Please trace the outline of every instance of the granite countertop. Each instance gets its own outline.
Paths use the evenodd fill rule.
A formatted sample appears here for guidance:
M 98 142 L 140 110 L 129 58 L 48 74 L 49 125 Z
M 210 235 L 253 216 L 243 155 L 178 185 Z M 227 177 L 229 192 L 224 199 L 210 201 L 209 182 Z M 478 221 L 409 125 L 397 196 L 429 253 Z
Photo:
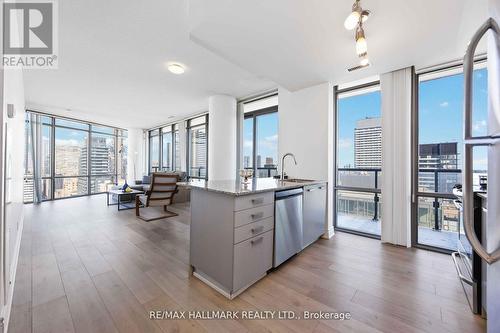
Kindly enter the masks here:
M 249 184 L 244 184 L 237 180 L 192 180 L 182 183 L 178 183 L 179 186 L 184 186 L 192 188 L 227 194 L 229 195 L 238 196 L 264 192 L 275 191 L 304 187 L 305 186 L 319 184 L 326 184 L 326 181 L 312 180 L 297 182 L 283 181 L 271 178 L 258 178 L 256 179 L 249 179 Z

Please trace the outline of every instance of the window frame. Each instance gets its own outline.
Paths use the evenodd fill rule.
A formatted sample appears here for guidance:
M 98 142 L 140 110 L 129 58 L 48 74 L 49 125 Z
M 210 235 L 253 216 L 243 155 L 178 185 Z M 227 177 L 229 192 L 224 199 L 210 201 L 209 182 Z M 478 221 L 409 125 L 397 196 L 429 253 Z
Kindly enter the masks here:
M 419 157 L 420 153 L 419 149 L 420 139 L 419 133 L 420 125 L 419 111 L 420 87 L 420 78 L 423 76 L 432 76 L 425 81 L 438 79 L 460 74 L 463 74 L 463 63 L 454 63 L 456 64 L 421 71 L 413 73 L 412 82 L 411 133 L 411 169 L 412 177 L 411 181 L 412 185 L 411 220 L 411 246 L 414 247 L 441 253 L 450 254 L 456 250 L 448 249 L 427 244 L 419 243 L 418 236 L 419 198 L 432 198 L 436 201 L 441 200 L 453 200 L 457 198 L 452 193 L 437 192 L 425 192 L 419 191 L 419 175 L 422 169 L 420 169 Z M 487 68 L 486 64 L 487 58 L 481 56 L 474 59 L 474 70 L 478 69 Z M 461 174 L 463 170 L 461 167 L 456 169 L 444 169 L 443 173 L 447 170 L 452 170 Z
M 207 112 L 206 114 L 188 119 L 186 122 L 186 139 L 187 143 L 186 148 L 186 169 L 187 179 L 201 179 L 208 180 L 208 176 L 209 142 L 209 115 Z M 193 129 L 204 126 L 205 127 L 206 139 L 206 160 L 205 171 L 206 169 L 205 177 L 191 176 L 191 146 L 190 133 Z M 191 125 L 192 122 L 202 118 L 204 118 L 204 122 L 199 124 Z
M 175 141 L 176 135 L 179 136 L 179 123 L 174 123 L 166 125 L 160 127 L 147 130 L 148 136 L 148 171 L 150 175 L 154 172 L 175 172 L 180 171 L 180 160 L 176 161 L 175 151 L 180 143 Z M 152 171 L 151 160 L 151 137 L 159 136 L 158 144 L 159 152 L 159 165 L 157 171 Z M 170 154 L 171 167 L 169 168 L 172 170 L 163 170 L 167 167 L 163 165 L 163 152 L 164 140 L 165 136 L 170 136 L 172 146 Z M 163 131 L 166 127 L 170 127 L 170 131 Z M 157 131 L 158 131 L 158 134 L 151 134 Z
M 256 178 L 257 173 L 258 169 L 257 162 L 257 117 L 265 115 L 274 114 L 274 113 L 278 114 L 279 108 L 277 104 L 272 106 L 261 109 L 244 113 L 243 121 L 248 119 L 252 119 L 252 163 L 253 177 Z M 278 158 L 279 161 L 279 155 Z M 277 167 L 276 170 L 277 172 Z
M 338 162 L 338 150 L 339 132 L 338 128 L 339 124 L 338 119 L 339 103 L 339 96 L 343 94 L 352 93 L 352 96 L 361 95 L 363 90 L 367 91 L 363 93 L 368 93 L 372 90 L 376 91 L 380 91 L 380 80 L 375 80 L 359 85 L 344 87 L 340 89 L 338 85 L 334 87 L 333 96 L 334 103 L 333 104 L 333 124 L 335 131 L 335 135 L 333 149 L 335 158 L 334 159 L 334 171 L 333 202 L 333 222 L 334 230 L 344 232 L 381 240 L 381 235 L 374 234 L 346 228 L 338 226 L 337 209 L 338 192 L 344 191 L 351 192 L 356 192 L 371 193 L 382 196 L 381 189 L 377 187 L 377 181 L 375 181 L 375 188 L 362 188 L 347 186 L 343 186 L 339 185 L 339 179 L 338 175 L 339 169 Z
M 127 130 L 115 127 L 81 120 L 72 118 L 49 114 L 28 109 L 26 111 L 27 117 L 25 121 L 29 125 L 29 115 L 32 114 L 45 118 L 50 119 L 50 123 L 43 121 L 41 123 L 42 128 L 48 127 L 50 132 L 50 149 L 49 153 L 50 159 L 50 176 L 42 176 L 40 180 L 44 181 L 49 180 L 51 188 L 50 191 L 50 198 L 42 201 L 52 201 L 87 196 L 105 193 L 105 191 L 92 192 L 91 183 L 92 179 L 96 179 L 102 177 L 112 177 L 112 184 L 117 184 L 119 176 L 127 177 L 127 174 L 123 175 L 118 173 L 118 158 L 120 158 L 117 147 L 119 137 L 128 138 Z M 87 133 L 87 141 L 86 145 L 87 151 L 87 175 L 56 176 L 56 129 L 62 129 L 79 131 Z M 91 167 L 92 133 L 110 136 L 113 138 L 114 146 L 114 173 L 100 174 L 94 174 Z M 70 178 L 82 178 L 86 179 L 87 187 L 86 193 L 58 198 L 55 197 L 55 185 L 57 180 Z M 113 135 L 108 132 L 96 131 L 91 130 L 93 126 L 112 129 Z M 25 163 L 24 182 L 27 182 L 29 178 L 33 179 L 33 175 L 29 176 L 26 173 L 28 163 L 26 159 Z M 74 126 L 68 125 L 72 122 L 77 123 L 85 127 Z M 31 136 L 28 129 L 25 135 Z M 58 119 L 63 123 L 57 124 Z M 28 156 L 29 152 L 28 149 L 25 154 Z M 30 203 L 33 201 L 26 201 L 23 203 Z

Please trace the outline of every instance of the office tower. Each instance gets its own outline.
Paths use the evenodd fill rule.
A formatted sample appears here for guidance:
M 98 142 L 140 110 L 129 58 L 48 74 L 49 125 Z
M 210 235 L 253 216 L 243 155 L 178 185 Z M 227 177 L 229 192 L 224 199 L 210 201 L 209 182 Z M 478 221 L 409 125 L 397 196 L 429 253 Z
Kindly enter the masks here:
M 456 172 L 448 173 L 442 169 L 453 170 L 459 169 L 458 146 L 457 142 L 451 142 L 449 143 L 441 143 L 423 144 L 419 145 L 419 169 L 421 170 L 419 173 L 419 189 L 426 191 L 451 193 L 452 189 L 455 184 L 460 183 L 460 173 Z M 435 171 L 442 170 L 439 172 L 430 171 L 428 172 L 422 171 L 422 169 L 437 170 Z
M 355 139 L 354 146 L 354 162 L 355 168 L 381 168 L 382 143 L 381 138 L 382 140 L 381 118 L 365 118 L 367 119 L 358 120 L 354 132 Z
M 243 164 L 244 168 L 252 168 L 252 166 L 250 162 L 250 156 L 244 156 L 244 159 Z

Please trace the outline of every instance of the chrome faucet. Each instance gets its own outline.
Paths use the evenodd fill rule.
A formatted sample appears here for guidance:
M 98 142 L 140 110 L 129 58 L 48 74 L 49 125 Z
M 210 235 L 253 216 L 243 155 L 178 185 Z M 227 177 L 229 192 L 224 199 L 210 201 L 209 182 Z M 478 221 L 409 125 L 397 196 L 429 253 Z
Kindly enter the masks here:
M 281 179 L 283 182 L 284 178 L 284 163 L 285 159 L 287 156 L 291 156 L 293 159 L 296 166 L 297 164 L 297 162 L 295 157 L 294 154 L 290 153 L 285 153 L 282 158 L 281 171 Z

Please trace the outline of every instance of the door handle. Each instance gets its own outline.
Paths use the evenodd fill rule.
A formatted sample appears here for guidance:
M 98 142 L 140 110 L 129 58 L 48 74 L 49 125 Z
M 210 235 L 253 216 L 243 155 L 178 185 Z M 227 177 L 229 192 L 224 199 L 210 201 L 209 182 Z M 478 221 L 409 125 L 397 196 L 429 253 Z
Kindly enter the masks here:
M 468 46 L 467 51 L 464 57 L 464 163 L 463 186 L 463 222 L 465 233 L 472 247 L 477 254 L 489 264 L 493 263 L 500 260 L 500 248 L 492 252 L 488 252 L 481 243 L 476 234 L 473 227 L 473 179 L 472 174 L 473 170 L 473 147 L 493 144 L 495 140 L 491 137 L 474 138 L 472 135 L 473 74 L 474 56 L 475 50 L 482 36 L 490 29 L 491 29 L 496 37 L 497 46 L 500 45 L 500 29 L 494 18 L 489 18 L 479 29 L 472 38 Z

